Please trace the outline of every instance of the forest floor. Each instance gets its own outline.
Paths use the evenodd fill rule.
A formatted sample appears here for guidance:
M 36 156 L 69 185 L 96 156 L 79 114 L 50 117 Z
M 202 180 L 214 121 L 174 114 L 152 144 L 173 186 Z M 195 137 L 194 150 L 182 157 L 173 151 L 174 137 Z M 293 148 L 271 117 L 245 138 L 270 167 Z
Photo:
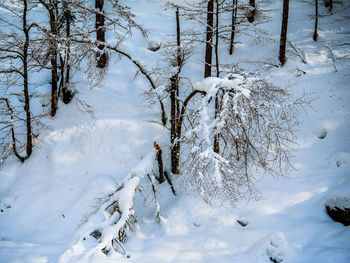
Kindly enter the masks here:
M 312 41 L 313 28 L 312 5 L 303 1 L 291 4 L 288 38 L 299 51 L 308 64 L 303 63 L 298 56 L 292 54 L 293 49 L 289 46 L 288 61 L 284 67 L 267 69 L 267 62 L 277 63 L 281 14 L 281 1 L 269 1 L 271 21 L 258 27 L 269 31 L 269 40 L 255 41 L 252 36 L 238 35 L 235 52 L 232 57 L 227 55 L 227 45 L 221 49 L 223 62 L 237 63 L 249 70 L 260 70 L 272 84 L 289 87 L 295 97 L 306 93 L 314 98 L 310 108 L 300 112 L 301 125 L 298 131 L 293 160 L 294 170 L 280 178 L 262 177 L 255 183 L 260 192 L 258 200 L 243 200 L 234 208 L 211 207 L 193 193 L 183 193 L 180 188 L 178 197 L 172 195 L 167 184 L 160 185 L 158 195 L 163 219 L 160 224 L 148 212 L 152 202 L 151 196 L 144 196 L 144 203 L 140 199 L 137 206 L 144 215 L 124 245 L 131 254 L 130 259 L 117 253 L 108 258 L 104 254 L 91 256 L 89 263 L 118 262 L 238 262 L 256 263 L 273 261 L 301 263 L 326 262 L 348 263 L 350 256 L 350 228 L 335 222 L 327 215 L 324 205 L 327 198 L 341 193 L 350 194 L 350 79 L 349 46 L 341 43 L 350 43 L 349 20 L 343 6 L 335 5 L 334 15 L 320 18 L 319 27 L 320 38 L 317 42 Z M 36 263 L 57 262 L 63 253 L 73 245 L 77 229 L 96 211 L 106 197 L 153 148 L 153 141 L 157 141 L 164 148 L 168 143 L 168 131 L 152 121 L 160 119 L 158 107 L 149 108 L 143 100 L 142 93 L 148 89 L 147 82 L 140 77 L 134 80 L 135 68 L 129 61 L 113 57 L 104 83 L 92 89 L 83 86 L 79 87 L 78 98 L 92 107 L 92 114 L 76 100 L 68 105 L 61 104 L 56 118 L 44 120 L 48 128 L 40 134 L 32 156 L 23 164 L 14 159 L 7 159 L 0 172 L 0 263 Z M 138 1 L 127 1 L 143 24 L 150 29 L 150 39 L 163 39 L 174 32 L 174 17 L 168 12 L 163 12 L 158 0 Z M 156 55 L 146 49 L 147 42 L 136 35 L 136 40 L 127 42 L 123 45 L 143 63 L 150 66 Z M 191 78 L 200 80 L 202 67 L 195 58 L 188 66 Z M 249 223 L 244 228 L 237 220 Z M 319 138 L 322 133 L 327 135 L 323 139 Z M 320 12 L 326 13 L 326 9 L 322 7 Z

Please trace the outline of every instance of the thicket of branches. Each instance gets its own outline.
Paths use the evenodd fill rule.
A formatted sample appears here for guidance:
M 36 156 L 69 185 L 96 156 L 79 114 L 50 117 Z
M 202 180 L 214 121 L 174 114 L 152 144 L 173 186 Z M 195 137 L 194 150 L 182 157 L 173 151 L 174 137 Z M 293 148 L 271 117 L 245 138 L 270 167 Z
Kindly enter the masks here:
M 165 41 L 159 51 L 161 63 L 151 71 L 125 50 L 122 44 L 135 31 L 146 37 L 148 32 L 139 24 L 132 10 L 117 0 L 104 1 L 64 0 L 0 0 L 0 63 L 1 85 L 0 104 L 1 160 L 12 154 L 22 161 L 28 160 L 33 150 L 33 140 L 36 136 L 42 115 L 54 117 L 60 104 L 59 99 L 66 104 L 72 100 L 76 92 L 74 74 L 83 70 L 82 64 L 88 64 L 87 75 L 99 82 L 107 71 L 111 55 L 115 53 L 127 59 L 148 82 L 150 89 L 145 95 L 150 101 L 160 106 L 161 117 L 159 123 L 169 130 L 169 151 L 170 167 L 166 167 L 163 175 L 162 151 L 156 143 L 159 175 L 151 170 L 153 155 L 148 157 L 147 169 L 142 167 L 128 176 L 97 212 L 104 216 L 95 226 L 90 222 L 79 238 L 79 243 L 90 237 L 96 239 L 85 256 L 98 251 L 107 254 L 119 247 L 127 254 L 122 244 L 127 231 L 131 229 L 134 218 L 133 205 L 136 191 L 141 191 L 140 182 L 141 178 L 149 178 L 155 200 L 157 196 L 155 177 L 159 177 L 159 183 L 177 181 L 177 187 L 185 186 L 196 190 L 208 203 L 227 202 L 234 204 L 242 198 L 251 197 L 255 192 L 254 184 L 258 176 L 265 174 L 280 176 L 292 167 L 290 147 L 293 142 L 298 122 L 298 111 L 308 102 L 303 99 L 293 99 L 284 88 L 272 86 L 257 72 L 247 72 L 236 65 L 220 63 L 221 51 L 233 56 L 237 33 L 252 35 L 259 41 L 267 35 L 255 26 L 269 20 L 269 10 L 262 9 L 265 2 L 229 0 L 170 1 L 165 6 L 174 13 L 175 30 L 176 34 Z M 30 105 L 33 95 L 29 90 L 37 85 L 29 81 L 30 77 L 42 71 L 50 72 L 50 101 L 39 116 L 33 116 Z M 289 1 L 283 0 L 283 7 L 279 56 L 280 62 L 276 67 L 282 66 L 287 60 L 286 53 Z M 203 80 L 197 83 L 186 72 L 187 63 L 195 57 L 203 69 Z M 315 1 L 315 29 L 313 39 L 317 41 L 318 11 L 318 1 Z M 106 33 L 114 35 L 114 43 L 106 42 Z M 159 204 L 156 199 L 156 217 L 160 220 Z M 333 9 L 333 1 L 325 1 L 331 13 Z M 294 52 L 303 59 L 295 46 Z M 75 255 L 67 251 L 66 256 Z M 40 13 L 46 16 L 35 17 Z M 203 54 L 195 53 L 204 50 Z

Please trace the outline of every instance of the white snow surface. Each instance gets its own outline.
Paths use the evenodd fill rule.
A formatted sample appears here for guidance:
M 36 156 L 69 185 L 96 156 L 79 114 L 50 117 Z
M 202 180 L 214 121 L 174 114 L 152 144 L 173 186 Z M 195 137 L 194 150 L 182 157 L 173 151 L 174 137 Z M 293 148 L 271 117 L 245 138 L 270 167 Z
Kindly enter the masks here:
M 350 258 L 350 228 L 333 221 L 327 214 L 324 206 L 330 199 L 348 197 L 350 186 L 350 75 L 349 60 L 339 59 L 334 66 L 327 44 L 337 57 L 349 56 L 349 50 L 335 44 L 350 42 L 347 21 L 341 21 L 343 6 L 335 5 L 334 15 L 320 18 L 318 43 L 312 40 L 314 20 L 310 17 L 314 9 L 303 1 L 292 1 L 291 5 L 288 39 L 304 53 L 308 64 L 303 64 L 298 57 L 289 52 L 287 64 L 282 68 L 274 68 L 264 73 L 266 78 L 274 84 L 289 87 L 295 96 L 305 93 L 317 96 L 308 112 L 301 112 L 302 125 L 299 130 L 293 161 L 295 169 L 281 178 L 263 177 L 256 182 L 261 196 L 260 200 L 243 200 L 234 208 L 211 207 L 194 194 L 186 193 L 177 188 L 179 195 L 173 197 L 166 182 L 158 187 L 158 198 L 161 216 L 160 222 L 154 218 L 154 204 L 149 196 L 137 197 L 134 210 L 143 218 L 136 226 L 124 245 L 131 254 L 130 259 L 118 253 L 107 256 L 97 252 L 79 262 L 92 263 L 123 262 L 241 262 L 254 263 L 271 262 L 271 258 L 280 262 L 293 263 L 327 262 L 348 263 Z M 74 257 L 66 261 L 67 251 L 73 251 L 74 255 L 84 252 L 84 248 L 77 241 L 86 222 L 100 221 L 94 216 L 109 194 L 113 193 L 120 183 L 129 182 L 132 190 L 143 177 L 148 169 L 150 155 L 154 154 L 153 141 L 157 141 L 162 148 L 170 142 L 167 131 L 149 120 L 159 120 L 159 108 L 147 108 L 139 95 L 149 87 L 145 79 L 132 80 L 136 69 L 126 59 L 112 61 L 104 84 L 91 90 L 82 84 L 76 86 L 79 98 L 93 107 L 94 116 L 89 115 L 76 101 L 68 105 L 60 104 L 57 116 L 53 119 L 46 119 L 45 124 L 50 128 L 40 133 L 31 158 L 22 164 L 14 158 L 7 160 L 0 171 L 0 263 L 31 263 L 74 262 Z M 227 46 L 223 45 L 220 50 L 222 62 L 255 61 L 245 65 L 249 70 L 259 69 L 262 64 L 256 61 L 272 61 L 277 63 L 282 1 L 268 1 L 272 21 L 260 26 L 268 30 L 272 37 L 263 47 L 254 41 L 253 37 L 238 35 L 233 57 L 227 54 Z M 129 0 L 128 4 L 151 33 L 152 39 L 166 39 L 167 35 L 175 32 L 173 13 L 163 11 L 161 1 L 149 0 Z M 137 36 L 134 40 L 129 40 L 123 45 L 142 63 L 151 67 L 157 52 L 148 51 L 145 47 L 147 42 Z M 185 67 L 195 81 L 200 81 L 203 68 L 197 64 L 203 52 Z M 200 83 L 204 91 L 213 90 L 212 85 L 229 81 L 213 78 Z M 317 137 L 325 129 L 328 135 L 322 140 Z M 138 175 L 133 181 L 128 181 L 133 171 Z M 250 222 L 243 228 L 236 220 Z M 320 12 L 327 13 L 326 9 L 320 4 Z M 130 206 L 127 200 L 124 204 L 126 209 Z

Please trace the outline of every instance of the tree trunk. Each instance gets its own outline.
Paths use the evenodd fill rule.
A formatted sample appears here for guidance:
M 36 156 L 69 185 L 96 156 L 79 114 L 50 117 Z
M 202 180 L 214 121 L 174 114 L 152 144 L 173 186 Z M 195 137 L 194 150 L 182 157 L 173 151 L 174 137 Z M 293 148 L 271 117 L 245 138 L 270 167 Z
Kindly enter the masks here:
M 179 154 L 180 145 L 178 132 L 178 124 L 179 126 L 178 119 L 179 111 L 177 110 L 178 98 L 177 99 L 178 82 L 179 80 L 177 75 L 176 75 L 170 78 L 171 84 L 170 98 L 171 100 L 171 117 L 170 121 L 171 127 L 170 131 L 171 131 L 170 137 L 171 147 L 171 169 L 173 174 L 178 174 L 180 173 L 179 166 L 179 160 L 180 152 Z
M 237 0 L 233 0 L 232 18 L 231 31 L 230 45 L 229 54 L 232 55 L 233 53 L 234 44 L 235 34 L 236 25 L 237 15 L 238 5 Z
M 105 29 L 104 27 L 105 17 L 103 13 L 104 0 L 95 0 L 95 8 L 97 9 L 96 18 L 96 22 L 95 26 L 96 30 L 96 38 L 98 42 L 105 42 Z M 107 55 L 105 51 L 104 50 L 105 45 L 99 43 L 97 48 L 101 50 L 96 53 L 97 61 L 97 67 L 102 68 L 106 67 L 107 61 Z
M 250 23 L 253 23 L 255 19 L 256 9 L 255 4 L 255 0 L 249 0 L 249 9 L 247 18 Z
M 288 22 L 289 4 L 289 0 L 283 0 L 283 11 L 282 24 L 280 41 L 279 60 L 281 62 L 282 66 L 285 64 L 286 60 L 286 48 L 287 34 Z
M 176 11 L 176 22 L 177 42 L 177 66 L 180 67 L 182 63 L 181 50 L 181 32 L 180 27 L 179 12 L 179 8 L 177 8 Z
M 217 73 L 216 76 L 218 77 L 220 76 L 219 61 L 218 47 L 219 43 L 219 0 L 216 0 L 216 15 L 215 40 L 215 47 L 216 65 L 216 69 Z M 221 100 L 219 94 L 216 94 L 215 101 L 215 119 L 217 118 L 220 111 L 220 107 L 219 105 Z M 213 148 L 214 152 L 219 153 L 220 149 L 219 140 L 219 134 L 215 134 L 214 137 L 214 143 Z
M 67 44 L 66 59 L 65 63 L 66 65 L 65 72 L 64 83 L 62 91 L 62 98 L 64 103 L 67 104 L 72 100 L 73 96 L 73 95 L 70 89 L 69 90 L 70 80 L 70 44 L 69 40 L 68 40 Z M 66 38 L 68 39 L 70 38 L 70 19 L 68 16 L 66 19 Z
M 57 111 L 58 105 L 58 75 L 57 54 L 57 47 L 54 38 L 53 40 L 51 36 L 50 51 L 51 73 L 51 111 L 50 115 L 53 117 L 55 116 Z M 55 14 L 53 8 L 49 8 L 48 11 L 49 11 L 50 27 L 51 34 L 54 36 L 57 36 L 57 23 Z
M 171 120 L 170 118 L 171 130 L 170 138 L 171 144 L 171 170 L 173 174 L 179 174 L 180 172 L 179 163 L 180 165 L 180 139 L 181 135 L 179 134 L 180 116 L 179 90 L 179 76 L 182 66 L 183 60 L 182 62 L 181 49 L 181 35 L 179 15 L 179 10 L 177 7 L 176 12 L 176 21 L 177 43 L 177 62 L 178 70 L 176 74 L 170 78 L 171 86 L 170 94 L 171 104 Z M 181 133 L 181 127 L 180 130 Z
M 17 150 L 15 133 L 14 128 L 14 111 L 10 105 L 8 98 L 0 98 L 0 100 L 5 101 L 7 108 L 11 115 L 10 130 L 11 132 L 12 148 L 14 155 L 22 162 L 29 158 L 32 153 L 33 146 L 32 139 L 31 115 L 30 110 L 30 102 L 28 86 L 28 51 L 30 42 L 29 29 L 27 26 L 27 20 L 28 4 L 27 0 L 23 0 L 23 13 L 21 18 L 22 20 L 22 30 L 25 37 L 23 45 L 18 53 L 21 59 L 23 67 L 19 70 L 15 70 L 23 77 L 23 84 L 24 106 L 25 115 L 26 139 L 26 148 L 25 146 L 26 155 L 22 156 Z
M 207 23 L 206 40 L 206 44 L 205 63 L 204 78 L 212 76 L 211 75 L 212 55 L 212 47 L 213 27 L 214 18 L 213 20 L 214 3 L 214 0 L 208 0 L 207 17 Z
M 329 0 L 329 10 L 332 15 L 333 4 L 333 0 Z
M 318 0 L 315 0 L 315 24 L 314 31 L 313 40 L 316 41 L 317 41 L 318 35 Z

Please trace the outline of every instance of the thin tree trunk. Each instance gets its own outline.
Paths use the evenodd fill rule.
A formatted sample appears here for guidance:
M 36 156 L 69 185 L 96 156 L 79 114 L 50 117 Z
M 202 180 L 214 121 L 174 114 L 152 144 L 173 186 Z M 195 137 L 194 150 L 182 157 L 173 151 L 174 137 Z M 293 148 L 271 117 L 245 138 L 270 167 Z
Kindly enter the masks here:
M 247 18 L 250 23 L 253 23 L 255 19 L 256 9 L 255 4 L 255 0 L 249 0 L 249 9 Z
M 180 164 L 180 137 L 178 133 L 178 129 L 180 116 L 179 117 L 180 112 L 179 95 L 179 74 L 181 70 L 182 66 L 181 47 L 181 35 L 179 15 L 179 10 L 177 7 L 176 12 L 176 21 L 177 43 L 177 62 L 178 70 L 176 74 L 170 78 L 171 86 L 170 96 L 171 102 L 171 120 L 170 118 L 171 130 L 170 140 L 171 142 L 171 170 L 173 174 L 180 174 L 179 162 Z
M 216 65 L 216 69 L 217 73 L 216 76 L 218 77 L 220 76 L 219 61 L 218 47 L 219 43 L 219 0 L 216 0 L 216 20 L 215 35 L 216 33 L 215 40 L 215 47 Z M 215 101 L 215 119 L 217 118 L 220 111 L 220 95 L 218 94 L 216 94 Z M 219 140 L 219 134 L 215 134 L 217 135 L 214 135 L 214 143 L 213 148 L 214 152 L 219 153 L 220 149 Z
M 214 18 L 213 20 L 214 3 L 214 0 L 208 0 L 207 17 L 207 22 L 206 41 L 206 47 L 205 60 L 205 64 L 204 77 L 210 77 L 211 75 L 212 55 L 212 47 L 213 27 Z
M 219 0 L 216 0 L 216 11 L 215 13 L 216 17 L 215 38 L 215 49 L 216 67 L 216 75 L 218 78 L 220 74 L 219 61 L 219 55 L 218 51 L 219 39 L 219 8 L 220 8 L 219 4 Z
M 234 44 L 235 34 L 236 27 L 237 11 L 238 7 L 237 6 L 237 0 L 233 0 L 232 18 L 231 31 L 230 45 L 229 54 L 232 55 L 233 53 Z
M 65 69 L 64 86 L 63 84 L 62 95 L 63 101 L 66 105 L 67 104 L 72 100 L 73 96 L 72 92 L 69 90 L 70 80 L 70 43 L 68 39 L 70 38 L 70 19 L 71 18 L 67 17 L 66 22 L 66 37 L 68 41 L 67 44 L 66 56 L 65 65 L 66 65 Z
M 96 14 L 96 25 L 95 23 L 96 31 L 96 37 L 97 41 L 101 42 L 105 42 L 105 29 L 104 27 L 105 17 L 103 13 L 104 0 L 95 0 L 95 7 L 98 11 Z M 97 48 L 101 50 L 96 53 L 97 61 L 97 67 L 102 68 L 106 67 L 107 61 L 107 55 L 105 51 L 104 50 L 104 45 L 100 43 Z
M 285 64 L 286 60 L 286 48 L 287 34 L 288 22 L 289 4 L 289 0 L 283 0 L 283 13 L 282 22 L 281 33 L 280 42 L 279 59 L 280 63 L 281 61 L 282 66 Z
M 31 115 L 30 110 L 30 103 L 28 87 L 28 52 L 30 41 L 29 30 L 27 26 L 27 20 L 28 4 L 27 0 L 23 0 L 23 8 L 22 25 L 22 29 L 25 36 L 25 39 L 23 47 L 23 53 L 21 57 L 23 65 L 23 71 L 21 75 L 23 76 L 23 92 L 25 100 L 25 104 L 24 108 L 26 117 L 25 121 L 26 131 L 26 155 L 23 157 L 18 153 L 16 145 L 16 141 L 13 123 L 12 122 L 14 118 L 14 113 L 7 99 L 4 99 L 7 105 L 7 107 L 11 114 L 11 130 L 12 148 L 15 155 L 19 160 L 23 162 L 30 157 L 33 148 L 32 139 Z
M 180 66 L 182 61 L 181 54 L 181 31 L 180 27 L 179 12 L 179 8 L 177 8 L 176 11 L 176 21 L 177 41 L 177 65 Z
M 179 168 L 179 145 L 180 145 L 178 133 L 177 134 L 178 126 L 178 116 L 179 112 L 177 110 L 177 98 L 178 76 L 176 75 L 170 78 L 171 84 L 170 98 L 171 100 L 171 117 L 170 121 L 171 127 L 171 136 L 170 140 L 171 144 L 171 169 L 173 174 L 178 174 L 180 173 Z
M 54 39 L 51 39 L 50 47 L 50 51 L 51 73 L 51 111 L 50 115 L 53 117 L 55 116 L 57 111 L 58 105 L 58 76 L 57 53 L 57 49 L 56 44 Z M 56 17 L 53 8 L 53 4 L 48 8 L 50 23 L 50 29 L 51 33 L 53 36 L 57 36 L 58 31 L 57 33 Z
M 315 0 L 315 24 L 313 38 L 314 41 L 317 41 L 318 35 L 318 0 Z

